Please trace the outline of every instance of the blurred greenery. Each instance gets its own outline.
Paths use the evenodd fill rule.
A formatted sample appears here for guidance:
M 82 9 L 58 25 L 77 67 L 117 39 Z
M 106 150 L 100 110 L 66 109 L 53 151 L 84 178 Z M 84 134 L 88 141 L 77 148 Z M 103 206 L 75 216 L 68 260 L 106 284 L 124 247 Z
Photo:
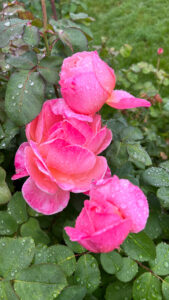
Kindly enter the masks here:
M 169 33 L 168 35 L 169 21 L 168 16 L 169 4 L 168 0 L 115 0 L 84 0 L 88 7 L 88 14 L 95 18 L 96 21 L 91 24 L 91 28 L 94 36 L 94 42 L 91 44 L 100 45 L 102 36 L 105 36 L 109 47 L 114 47 L 118 50 L 124 43 L 130 44 L 133 48 L 132 54 L 129 60 L 121 59 L 120 66 L 140 61 L 145 59 L 151 63 L 156 64 L 157 56 L 157 49 L 161 47 L 164 48 L 164 53 L 161 60 L 161 66 L 169 70 L 169 62 L 167 58 L 169 54 Z

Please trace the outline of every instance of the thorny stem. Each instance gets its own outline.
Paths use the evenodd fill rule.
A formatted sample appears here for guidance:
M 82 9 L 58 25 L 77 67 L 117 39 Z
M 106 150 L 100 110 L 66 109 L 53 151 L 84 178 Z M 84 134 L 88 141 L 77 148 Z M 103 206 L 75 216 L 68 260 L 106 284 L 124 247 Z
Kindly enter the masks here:
M 47 18 L 46 5 L 45 0 L 41 0 L 41 3 L 43 15 L 43 25 L 44 33 L 43 35 L 46 48 L 47 53 L 48 57 L 50 54 L 50 50 L 47 37 L 47 32 L 46 34 L 47 28 Z
M 55 4 L 55 0 L 50 0 L 53 14 L 54 19 L 57 21 L 57 14 Z

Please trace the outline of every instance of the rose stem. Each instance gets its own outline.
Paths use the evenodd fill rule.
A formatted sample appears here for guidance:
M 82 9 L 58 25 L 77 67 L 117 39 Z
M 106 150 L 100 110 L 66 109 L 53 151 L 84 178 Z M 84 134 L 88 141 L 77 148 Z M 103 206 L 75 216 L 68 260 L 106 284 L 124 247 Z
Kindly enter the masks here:
M 46 48 L 47 54 L 49 57 L 50 53 L 49 45 L 48 43 L 46 31 L 47 31 L 47 18 L 46 5 L 45 0 L 41 0 L 41 3 L 43 15 L 43 23 L 44 33 L 43 35 Z

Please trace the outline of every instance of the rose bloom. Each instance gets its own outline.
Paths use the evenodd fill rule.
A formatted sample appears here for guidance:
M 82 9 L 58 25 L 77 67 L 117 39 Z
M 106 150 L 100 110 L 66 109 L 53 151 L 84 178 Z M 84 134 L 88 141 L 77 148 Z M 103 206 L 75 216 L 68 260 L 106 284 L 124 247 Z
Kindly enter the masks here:
M 87 52 L 83 51 L 75 54 L 68 58 L 64 59 L 63 64 L 61 69 L 60 78 L 61 91 L 62 95 L 66 102 L 73 111 L 84 114 L 89 115 L 96 113 L 100 110 L 104 103 L 107 103 L 108 105 L 117 109 L 123 109 L 137 107 L 142 106 L 149 107 L 151 104 L 147 101 L 143 99 L 136 98 L 130 94 L 125 91 L 119 90 L 114 90 L 115 84 L 115 77 L 114 70 L 109 67 L 104 61 L 100 59 L 96 51 L 91 52 Z
M 108 179 L 102 179 L 92 185 L 90 192 L 90 200 L 86 200 L 84 203 L 84 207 L 81 212 L 76 221 L 75 228 L 69 227 L 65 227 L 66 232 L 72 241 L 76 241 L 91 252 L 109 252 L 119 247 L 130 232 L 137 233 L 144 229 L 149 214 L 148 203 L 144 194 L 140 189 L 140 188 L 134 185 L 129 181 L 125 179 L 119 179 L 116 175 Z
M 157 53 L 159 55 L 163 54 L 164 51 L 163 48 L 158 48 Z
M 63 99 L 54 99 L 45 102 L 39 115 L 31 122 L 26 127 L 26 134 L 28 142 L 21 144 L 15 156 L 15 163 L 16 173 L 11 179 L 17 179 L 26 176 L 30 176 L 23 185 L 22 190 L 23 196 L 29 205 L 35 210 L 44 214 L 53 214 L 64 209 L 68 202 L 69 198 L 69 191 L 78 192 L 84 192 L 89 190 L 90 185 L 93 180 L 102 179 L 107 171 L 107 160 L 102 156 L 97 156 L 110 144 L 112 137 L 111 131 L 104 126 L 102 128 L 100 115 L 96 115 L 92 117 L 76 114 L 68 107 Z

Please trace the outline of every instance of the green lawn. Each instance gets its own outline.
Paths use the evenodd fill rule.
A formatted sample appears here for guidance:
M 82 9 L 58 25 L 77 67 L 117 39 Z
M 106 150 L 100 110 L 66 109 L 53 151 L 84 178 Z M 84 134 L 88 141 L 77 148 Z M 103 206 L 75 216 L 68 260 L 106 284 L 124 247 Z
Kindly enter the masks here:
M 100 44 L 100 37 L 105 35 L 108 39 L 108 45 L 117 49 L 118 49 L 125 43 L 132 45 L 133 49 L 131 60 L 133 62 L 144 60 L 155 64 L 157 57 L 157 48 L 161 47 L 164 48 L 164 52 L 161 66 L 169 71 L 169 19 L 168 15 L 169 9 L 169 0 L 95 0 L 83 0 L 88 6 L 88 14 L 97 20 L 92 24 L 92 30 L 94 34 L 94 39 L 93 44 Z

